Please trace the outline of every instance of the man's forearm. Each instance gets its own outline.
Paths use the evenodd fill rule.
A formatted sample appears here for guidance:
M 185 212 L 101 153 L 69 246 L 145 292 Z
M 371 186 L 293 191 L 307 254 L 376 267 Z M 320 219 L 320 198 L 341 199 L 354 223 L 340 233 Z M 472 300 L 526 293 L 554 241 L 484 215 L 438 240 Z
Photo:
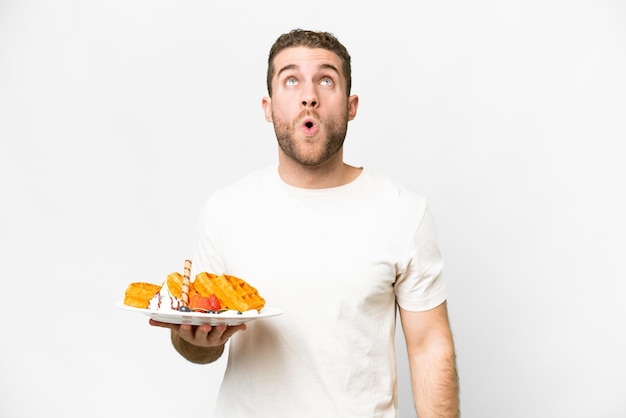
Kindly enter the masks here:
M 430 346 L 426 352 L 420 353 L 416 358 L 411 359 L 413 372 L 413 390 L 415 405 L 419 418 L 456 418 L 460 417 L 459 404 L 459 386 L 454 349 L 451 341 Z
M 215 347 L 202 347 L 194 345 L 184 340 L 174 331 L 172 331 L 171 336 L 172 343 L 177 352 L 183 356 L 186 359 L 191 362 L 199 364 L 205 364 L 213 362 L 220 358 L 223 353 L 225 346 L 225 344 Z

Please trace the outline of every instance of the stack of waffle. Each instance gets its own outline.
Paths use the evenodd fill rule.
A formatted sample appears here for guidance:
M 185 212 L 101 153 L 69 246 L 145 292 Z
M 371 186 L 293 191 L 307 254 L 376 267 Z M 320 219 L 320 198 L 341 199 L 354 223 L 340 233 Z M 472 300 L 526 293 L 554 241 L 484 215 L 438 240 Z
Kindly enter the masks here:
M 196 275 L 195 281 L 188 284 L 188 294 L 184 295 L 185 279 L 181 274 L 176 272 L 169 274 L 165 282 L 172 296 L 182 300 L 186 296 L 190 299 L 195 293 L 207 298 L 214 294 L 218 299 L 223 309 L 235 310 L 243 312 L 251 310 L 261 310 L 265 305 L 265 301 L 259 294 L 257 290 L 242 279 L 228 275 L 217 275 L 205 272 Z M 148 308 L 151 299 L 161 291 L 162 286 L 144 282 L 134 282 L 128 286 L 125 293 L 124 304 L 130 306 L 141 308 Z
M 197 275 L 193 284 L 196 291 L 204 297 L 208 297 L 214 293 L 219 300 L 222 308 L 241 311 L 242 312 L 255 309 L 260 311 L 265 306 L 265 300 L 261 297 L 256 289 L 240 278 L 228 275 L 218 275 L 204 272 Z

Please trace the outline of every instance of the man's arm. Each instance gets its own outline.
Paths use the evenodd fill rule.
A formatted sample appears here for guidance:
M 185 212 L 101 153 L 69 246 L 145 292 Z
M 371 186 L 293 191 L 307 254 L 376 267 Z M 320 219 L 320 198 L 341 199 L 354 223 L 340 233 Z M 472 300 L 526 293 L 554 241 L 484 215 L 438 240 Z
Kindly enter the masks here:
M 246 325 L 230 326 L 223 325 L 211 327 L 210 325 L 191 326 L 187 324 L 180 325 L 164 323 L 149 319 L 149 325 L 171 329 L 171 340 L 173 345 L 177 352 L 190 362 L 201 364 L 211 363 L 220 358 L 224 351 L 225 345 L 228 340 L 235 332 L 246 330 Z
M 459 407 L 459 385 L 456 364 L 454 345 L 448 320 L 447 307 L 445 302 L 435 308 L 421 312 L 413 312 L 400 309 L 400 316 L 407 346 L 411 376 L 413 395 L 416 410 L 419 418 L 458 418 L 460 414 Z

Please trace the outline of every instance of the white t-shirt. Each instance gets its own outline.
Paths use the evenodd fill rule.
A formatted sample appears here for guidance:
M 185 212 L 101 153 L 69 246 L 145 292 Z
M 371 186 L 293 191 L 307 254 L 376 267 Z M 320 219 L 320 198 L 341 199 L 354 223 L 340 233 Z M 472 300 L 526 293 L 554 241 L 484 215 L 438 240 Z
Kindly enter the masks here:
M 230 339 L 228 364 L 219 394 L 215 418 L 396 417 L 397 413 L 397 382 L 394 337 L 396 320 L 396 303 L 404 309 L 414 311 L 428 310 L 441 304 L 446 298 L 444 282 L 441 275 L 442 261 L 436 240 L 435 225 L 425 199 L 366 169 L 351 184 L 327 189 L 301 189 L 284 184 L 274 166 L 253 173 L 230 187 L 216 191 L 209 199 L 203 211 L 194 271 L 232 274 L 247 281 L 266 299 L 266 306 L 282 310 L 282 315 L 248 322 L 248 330 L 236 334 Z

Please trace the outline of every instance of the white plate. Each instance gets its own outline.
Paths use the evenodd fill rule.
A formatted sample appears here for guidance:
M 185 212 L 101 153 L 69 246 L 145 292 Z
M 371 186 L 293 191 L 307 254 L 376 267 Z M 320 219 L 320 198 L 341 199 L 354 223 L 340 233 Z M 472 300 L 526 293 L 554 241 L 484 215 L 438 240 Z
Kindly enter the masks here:
M 195 325 L 208 324 L 212 326 L 221 325 L 239 325 L 253 320 L 275 316 L 282 314 L 281 310 L 269 307 L 264 307 L 258 314 L 256 311 L 240 313 L 227 312 L 215 314 L 196 312 L 162 311 L 138 308 L 126 305 L 121 302 L 116 302 L 116 306 L 125 310 L 140 313 L 148 316 L 157 321 L 166 323 L 179 324 L 188 324 Z

